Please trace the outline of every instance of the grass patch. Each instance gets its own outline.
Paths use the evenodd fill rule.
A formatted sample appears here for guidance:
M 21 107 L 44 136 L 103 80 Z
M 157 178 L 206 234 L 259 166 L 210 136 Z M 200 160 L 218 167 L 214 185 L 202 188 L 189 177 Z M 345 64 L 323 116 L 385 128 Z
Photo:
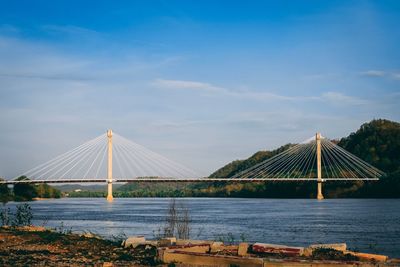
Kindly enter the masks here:
M 45 243 L 53 243 L 57 241 L 61 241 L 61 240 L 65 239 L 65 235 L 60 233 L 49 231 L 44 231 L 42 232 L 35 232 L 35 234 L 39 236 Z

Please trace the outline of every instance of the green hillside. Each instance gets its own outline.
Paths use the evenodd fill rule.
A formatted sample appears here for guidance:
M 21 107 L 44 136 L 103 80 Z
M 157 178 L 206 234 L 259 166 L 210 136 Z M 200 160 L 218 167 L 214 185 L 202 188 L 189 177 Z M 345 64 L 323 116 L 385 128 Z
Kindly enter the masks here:
M 341 139 L 338 145 L 381 170 L 387 173 L 390 173 L 399 170 L 400 166 L 400 123 L 394 122 L 387 120 L 374 120 L 370 122 L 363 124 L 358 131 L 349 135 L 348 137 Z

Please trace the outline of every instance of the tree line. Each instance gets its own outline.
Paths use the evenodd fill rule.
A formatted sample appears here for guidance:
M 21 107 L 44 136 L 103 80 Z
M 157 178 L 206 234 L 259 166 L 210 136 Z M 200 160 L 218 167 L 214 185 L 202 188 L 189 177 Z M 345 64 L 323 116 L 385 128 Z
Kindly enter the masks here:
M 62 196 L 61 191 L 47 184 L 39 184 L 37 185 L 25 183 L 20 183 L 18 184 L 14 184 L 12 190 L 6 185 L 0 185 L 0 200 L 3 204 L 9 201 L 30 201 L 36 198 L 59 198 Z M 22 176 L 17 179 L 19 181 L 28 180 L 27 176 Z

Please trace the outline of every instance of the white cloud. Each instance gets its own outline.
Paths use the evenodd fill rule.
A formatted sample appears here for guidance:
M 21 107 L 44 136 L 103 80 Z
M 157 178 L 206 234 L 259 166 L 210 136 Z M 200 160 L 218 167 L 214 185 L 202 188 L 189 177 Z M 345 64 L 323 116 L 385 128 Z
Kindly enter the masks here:
M 384 77 L 386 74 L 386 72 L 381 70 L 367 70 L 369 71 L 361 72 L 361 75 L 365 76 L 374 77 Z

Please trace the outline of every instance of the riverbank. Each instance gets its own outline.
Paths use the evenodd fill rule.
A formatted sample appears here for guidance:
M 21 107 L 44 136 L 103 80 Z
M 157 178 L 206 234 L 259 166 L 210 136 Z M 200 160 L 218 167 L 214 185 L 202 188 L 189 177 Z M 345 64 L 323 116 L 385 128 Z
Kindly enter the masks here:
M 242 243 L 237 245 L 225 244 L 221 242 L 194 240 L 178 240 L 171 238 L 156 240 L 147 240 L 143 237 L 131 237 L 125 240 L 120 239 L 106 240 L 92 234 L 79 234 L 52 230 L 41 227 L 28 226 L 15 228 L 5 227 L 0 228 L 0 266 L 126 266 L 189 266 L 248 266 L 399 266 L 400 260 L 390 259 L 386 256 L 382 255 L 367 254 L 348 251 L 345 244 L 317 245 L 306 247 L 290 247 L 286 246 L 256 243 L 252 244 Z
M 293 246 L 307 246 L 314 243 L 341 243 L 346 242 L 351 249 L 371 253 L 380 253 L 396 258 L 400 258 L 400 240 L 399 236 L 400 230 L 400 199 L 364 199 L 360 200 L 350 199 L 328 199 L 321 201 L 306 199 L 248 199 L 226 198 L 186 198 L 176 200 L 177 204 L 187 207 L 190 211 L 191 223 L 191 230 L 190 237 L 196 239 L 255 243 L 259 242 L 279 244 L 285 244 Z M 33 215 L 32 224 L 55 228 L 62 226 L 66 229 L 71 229 L 75 232 L 82 232 L 89 231 L 109 238 L 113 235 L 143 235 L 147 238 L 155 238 L 154 232 L 162 226 L 166 219 L 166 214 L 171 200 L 164 198 L 120 198 L 109 204 L 105 199 L 95 198 L 63 198 L 51 200 L 29 202 Z M 11 202 L 6 205 L 14 213 L 17 205 L 22 203 Z
M 151 265 L 156 263 L 147 260 L 151 258 L 139 253 L 134 250 L 122 248 L 120 240 L 105 240 L 91 234 L 86 234 L 82 235 L 66 232 L 61 232 L 40 227 L 30 227 L 8 228 L 0 227 L 0 266 L 102 266 L 130 266 Z

